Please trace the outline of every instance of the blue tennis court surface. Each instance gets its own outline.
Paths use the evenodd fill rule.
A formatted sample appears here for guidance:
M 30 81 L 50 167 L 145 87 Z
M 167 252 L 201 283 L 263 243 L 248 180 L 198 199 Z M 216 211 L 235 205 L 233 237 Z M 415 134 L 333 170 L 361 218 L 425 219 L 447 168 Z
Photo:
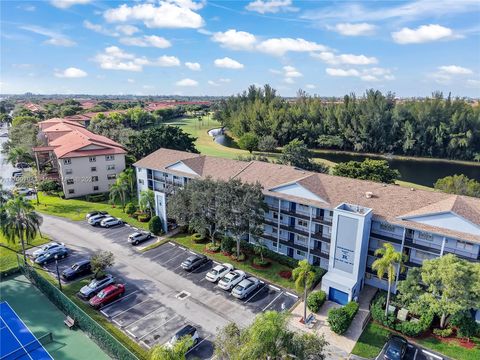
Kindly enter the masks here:
M 53 359 L 40 342 L 32 333 L 7 302 L 0 302 L 0 359 L 3 360 L 54 360 Z

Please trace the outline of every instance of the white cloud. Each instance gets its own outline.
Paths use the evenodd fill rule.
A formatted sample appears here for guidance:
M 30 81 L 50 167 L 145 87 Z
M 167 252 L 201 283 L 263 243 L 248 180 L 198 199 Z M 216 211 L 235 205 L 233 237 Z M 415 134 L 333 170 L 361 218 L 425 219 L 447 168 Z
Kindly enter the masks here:
M 332 27 L 328 27 L 329 29 L 337 32 L 345 36 L 364 36 L 373 34 L 375 32 L 376 26 L 368 23 L 339 23 Z
M 222 78 L 218 79 L 219 82 L 226 83 L 230 83 L 231 81 L 231 79 L 227 78 Z
M 218 32 L 214 33 L 211 39 L 215 42 L 220 43 L 224 47 L 236 50 L 252 50 L 256 42 L 256 38 L 253 34 L 246 32 L 242 31 L 238 31 L 234 29 L 230 29 L 224 32 Z
M 304 86 L 308 89 L 314 89 L 317 87 L 313 84 L 307 84 Z
M 198 82 L 195 80 L 187 78 L 180 80 L 175 83 L 176 86 L 187 87 L 193 87 L 198 86 Z
M 53 74 L 57 77 L 62 78 L 79 78 L 86 77 L 88 74 L 84 71 L 80 69 L 74 67 L 70 67 L 62 71 L 58 70 Z
M 357 65 L 369 65 L 378 63 L 378 60 L 374 57 L 368 57 L 364 55 L 360 55 L 346 54 L 336 55 L 331 52 L 322 52 L 318 53 L 312 53 L 311 56 L 319 59 L 329 64 L 334 65 L 342 64 Z
M 308 41 L 301 38 L 272 38 L 261 42 L 257 47 L 258 50 L 272 55 L 279 56 L 283 56 L 287 52 L 301 52 L 322 51 L 326 51 L 327 49 L 324 45 L 318 44 L 314 42 Z
M 99 24 L 94 24 L 87 20 L 86 19 L 83 23 L 83 26 L 88 29 L 107 36 L 119 36 L 119 33 L 112 30 L 108 29 L 103 26 Z
M 450 65 L 446 66 L 442 66 L 438 67 L 439 70 L 446 73 L 454 75 L 468 75 L 473 73 L 474 72 L 470 69 L 463 67 L 455 65 Z
M 391 35 L 393 39 L 396 43 L 403 44 L 415 44 L 436 41 L 453 37 L 453 31 L 449 28 L 436 24 L 431 24 L 427 25 L 423 25 L 415 29 L 411 29 L 406 27 L 402 28 L 400 31 L 394 32 Z
M 78 5 L 82 5 L 90 3 L 93 0 L 52 0 L 50 1 L 52 5 L 58 8 L 65 9 L 78 4 Z
M 128 81 L 126 82 L 131 83 L 135 83 L 135 80 L 130 78 L 126 80 Z
M 331 76 L 336 77 L 357 77 L 364 81 L 371 82 L 375 82 L 385 80 L 394 80 L 395 78 L 390 69 L 383 68 L 377 67 L 372 67 L 359 70 L 352 68 L 348 69 L 336 68 L 326 68 L 326 73 Z
M 194 11 L 198 9 L 198 3 L 190 1 L 160 1 L 158 7 L 154 4 L 148 3 L 131 6 L 124 4 L 116 8 L 106 10 L 103 15 L 108 22 L 118 22 L 141 21 L 149 28 L 200 28 L 204 25 L 204 21 L 202 17 Z
M 31 25 L 27 25 L 19 27 L 21 29 L 35 33 L 50 38 L 43 43 L 56 46 L 68 47 L 75 46 L 76 42 L 73 41 L 66 36 L 62 34 L 39 26 Z
M 116 30 L 128 36 L 130 36 L 140 31 L 138 28 L 132 25 L 119 25 L 115 27 Z
M 145 35 L 142 37 L 132 37 L 120 38 L 120 43 L 131 46 L 146 47 L 167 48 L 171 46 L 171 42 L 165 38 L 154 35 Z
M 134 71 L 138 72 L 143 70 L 143 66 L 148 64 L 150 62 L 145 58 L 139 58 L 132 54 L 124 52 L 123 50 L 115 46 L 112 46 L 105 48 L 104 52 L 96 55 L 94 59 L 98 64 L 99 62 L 101 68 L 109 70 L 113 70 Z
M 30 4 L 23 4 L 18 6 L 17 7 L 17 8 L 25 11 L 32 12 L 36 10 L 36 7 L 34 5 Z
M 360 73 L 355 69 L 347 69 L 347 70 L 336 68 L 326 68 L 326 73 L 331 76 L 340 77 L 345 77 L 360 76 Z
M 185 62 L 185 66 L 189 69 L 193 71 L 200 71 L 201 69 L 201 65 L 197 62 Z
M 208 84 L 212 86 L 219 86 L 221 85 L 216 82 L 212 80 L 208 80 Z
M 224 57 L 224 58 L 215 60 L 214 63 L 216 67 L 232 69 L 243 69 L 244 67 L 244 65 L 237 61 L 228 57 Z
M 283 66 L 282 70 L 270 69 L 269 71 L 274 74 L 282 76 L 285 83 L 292 84 L 295 82 L 295 78 L 298 78 L 303 76 L 304 75 L 293 66 L 289 65 L 286 66 Z
M 156 61 L 150 63 L 149 65 L 151 65 L 163 67 L 174 67 L 182 65 L 180 61 L 177 57 L 173 56 L 168 56 L 164 55 L 157 58 Z
M 477 88 L 480 87 L 480 80 L 476 79 L 468 79 L 467 81 L 467 85 L 471 87 Z
M 292 0 L 256 0 L 251 2 L 245 7 L 247 10 L 257 12 L 261 14 L 269 13 L 288 12 L 295 12 L 300 10 L 297 8 L 292 6 Z

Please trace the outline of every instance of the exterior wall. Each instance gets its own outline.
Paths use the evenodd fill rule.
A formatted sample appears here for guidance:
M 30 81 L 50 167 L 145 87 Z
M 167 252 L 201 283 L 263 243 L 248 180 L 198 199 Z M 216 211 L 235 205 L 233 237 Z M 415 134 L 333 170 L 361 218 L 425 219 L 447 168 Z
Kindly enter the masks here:
M 57 159 L 63 190 L 66 198 L 72 198 L 92 194 L 108 192 L 111 185 L 115 182 L 115 178 L 108 179 L 108 175 L 117 175 L 125 169 L 125 158 L 124 154 L 114 154 L 114 160 L 106 160 L 106 156 L 102 155 L 93 157 L 95 161 L 90 162 L 90 157 L 80 157 L 65 159 Z M 115 169 L 107 170 L 107 166 L 114 166 Z M 68 160 L 70 160 L 70 164 L 67 164 Z M 73 184 L 69 182 L 73 180 Z

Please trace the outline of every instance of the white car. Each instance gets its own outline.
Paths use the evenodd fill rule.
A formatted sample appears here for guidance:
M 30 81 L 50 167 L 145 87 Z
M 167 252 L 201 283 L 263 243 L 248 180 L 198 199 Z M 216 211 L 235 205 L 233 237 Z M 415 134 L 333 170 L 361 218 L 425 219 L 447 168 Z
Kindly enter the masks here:
M 154 236 L 152 233 L 148 232 L 138 231 L 139 232 L 134 232 L 134 233 L 128 236 L 128 242 L 133 245 L 137 245 L 141 242 L 146 241 L 150 239 Z
M 43 246 L 39 249 L 33 252 L 32 255 L 34 259 L 44 254 L 50 250 L 62 247 L 65 247 L 63 243 L 51 242 Z
M 20 187 L 22 188 L 17 188 L 13 190 L 14 193 L 20 195 L 24 195 L 29 196 L 36 193 L 35 189 L 30 188 L 26 188 Z
M 101 219 L 100 226 L 103 227 L 108 228 L 111 226 L 113 226 L 123 224 L 123 222 L 121 219 L 112 217 L 107 217 L 102 220 Z
M 261 283 L 259 279 L 253 277 L 249 277 L 249 278 L 243 280 L 238 284 L 234 287 L 231 293 L 233 296 L 239 299 L 243 299 L 255 290 L 259 288 L 261 285 Z
M 234 269 L 234 268 L 231 264 L 225 263 L 224 264 L 218 265 L 216 266 L 212 269 L 206 274 L 205 279 L 211 282 L 216 282 L 222 278 L 228 273 Z
M 95 226 L 100 225 L 101 221 L 109 216 L 102 214 L 97 214 L 99 215 L 95 215 L 88 218 L 88 223 L 93 226 Z
M 218 284 L 219 287 L 224 290 L 229 291 L 236 285 L 246 278 L 246 273 L 240 270 L 236 270 L 230 272 L 221 279 Z

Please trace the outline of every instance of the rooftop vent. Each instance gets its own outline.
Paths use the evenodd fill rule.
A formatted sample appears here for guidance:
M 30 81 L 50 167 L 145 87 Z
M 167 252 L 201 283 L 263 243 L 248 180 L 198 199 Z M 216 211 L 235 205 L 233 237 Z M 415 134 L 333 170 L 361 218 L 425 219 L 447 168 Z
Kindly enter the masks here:
M 369 191 L 365 193 L 365 197 L 368 198 L 368 199 L 373 197 L 373 192 L 372 192 Z
M 410 191 L 415 191 L 415 189 L 414 188 L 410 188 Z

